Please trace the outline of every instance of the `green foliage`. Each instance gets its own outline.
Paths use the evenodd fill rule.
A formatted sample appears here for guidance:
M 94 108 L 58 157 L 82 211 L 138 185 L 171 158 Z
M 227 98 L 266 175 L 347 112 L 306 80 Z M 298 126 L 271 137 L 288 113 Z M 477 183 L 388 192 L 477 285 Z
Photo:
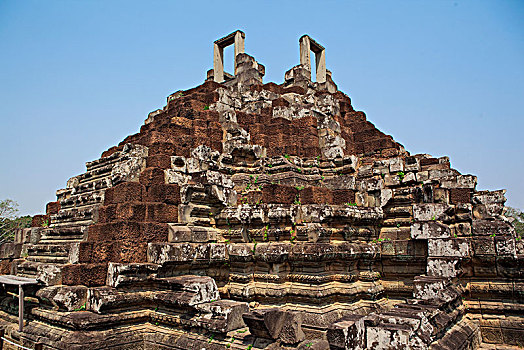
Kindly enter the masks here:
M 73 310 L 75 311 L 85 311 L 86 309 L 86 303 L 88 302 L 85 303 L 80 307 L 76 309 Z
M 504 215 L 509 218 L 512 222 L 513 227 L 514 227 L 517 234 L 517 237 L 521 237 L 520 238 L 524 237 L 524 213 L 522 210 L 515 208 L 510 207 L 506 207 Z
M 399 176 L 400 181 L 404 181 L 403 180 L 405 176 L 405 173 L 401 171 L 397 172 L 397 174 L 398 178 Z
M 205 105 L 203 109 L 204 110 L 209 110 L 209 105 Z
M 18 216 L 18 203 L 10 199 L 6 199 L 4 200 L 0 200 L 0 244 L 6 242 L 13 241 L 15 234 L 16 229 L 28 228 L 31 227 L 31 223 L 32 219 L 31 216 Z
M 17 213 L 18 213 L 18 203 L 10 199 L 0 200 L 0 218 L 8 218 L 13 219 L 15 218 Z

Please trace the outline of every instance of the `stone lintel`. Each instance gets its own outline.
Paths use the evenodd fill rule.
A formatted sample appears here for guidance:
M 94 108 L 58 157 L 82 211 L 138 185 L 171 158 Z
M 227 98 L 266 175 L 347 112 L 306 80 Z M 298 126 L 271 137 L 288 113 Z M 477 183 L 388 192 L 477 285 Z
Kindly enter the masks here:
M 326 48 L 317 42 L 312 38 L 309 35 L 305 34 L 298 40 L 301 41 L 306 38 L 309 40 L 310 50 L 316 53 L 318 53 L 324 50 Z
M 236 38 L 237 40 L 237 35 L 240 35 L 242 39 L 245 39 L 245 33 L 239 30 L 235 30 L 237 31 L 231 33 L 226 36 L 221 38 L 214 41 L 214 44 L 218 45 L 220 47 L 224 48 L 235 43 Z

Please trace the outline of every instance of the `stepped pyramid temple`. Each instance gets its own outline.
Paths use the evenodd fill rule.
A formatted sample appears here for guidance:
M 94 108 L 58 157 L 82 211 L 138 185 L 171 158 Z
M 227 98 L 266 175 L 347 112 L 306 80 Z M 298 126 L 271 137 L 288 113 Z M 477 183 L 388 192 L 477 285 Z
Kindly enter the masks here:
M 18 231 L 15 242 L 1 245 L 0 333 L 3 349 L 81 349 L 178 349 L 182 350 L 263 349 L 339 350 L 348 349 L 510 349 L 524 346 L 524 280 L 522 269 L 524 247 L 504 214 L 504 191 L 476 191 L 476 176 L 461 174 L 451 167 L 448 157 L 436 158 L 426 154 L 412 155 L 391 137 L 376 129 L 363 112 L 353 110 L 350 98 L 338 89 L 326 67 L 325 48 L 306 34 L 299 39 L 300 63 L 286 72 L 283 84 L 263 83 L 265 67 L 244 51 L 245 33 L 237 31 L 214 42 L 214 63 L 202 85 L 167 96 L 167 105 L 149 114 L 140 130 L 86 165 L 86 172 L 68 180 L 64 189 L 57 190 L 57 201 L 47 204 L 46 214 L 33 217 L 32 228 Z M 224 72 L 224 48 L 234 44 L 234 73 Z

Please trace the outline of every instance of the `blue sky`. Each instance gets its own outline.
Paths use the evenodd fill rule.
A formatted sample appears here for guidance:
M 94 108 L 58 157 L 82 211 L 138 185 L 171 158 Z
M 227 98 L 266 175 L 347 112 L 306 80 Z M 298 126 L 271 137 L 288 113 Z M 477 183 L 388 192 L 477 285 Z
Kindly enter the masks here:
M 307 33 L 326 47 L 326 63 L 340 89 L 351 96 L 354 108 L 365 111 L 370 121 L 401 143 L 412 153 L 427 153 L 437 156 L 449 155 L 454 169 L 479 176 L 478 189 L 507 189 L 508 205 L 524 208 L 524 1 L 446 1 L 230 1 L 12 1 L 0 0 L 0 160 L 0 199 L 10 198 L 19 202 L 21 215 L 44 212 L 46 202 L 55 200 L 55 190 L 65 187 L 66 179 L 85 171 L 85 162 L 99 158 L 102 152 L 138 130 L 149 112 L 165 105 L 165 98 L 172 92 L 201 84 L 212 65 L 212 41 L 237 29 L 246 32 L 246 51 L 266 66 L 265 82 L 282 82 L 285 71 L 298 63 L 298 38 Z M 231 67 L 233 53 L 226 49 L 227 67 Z

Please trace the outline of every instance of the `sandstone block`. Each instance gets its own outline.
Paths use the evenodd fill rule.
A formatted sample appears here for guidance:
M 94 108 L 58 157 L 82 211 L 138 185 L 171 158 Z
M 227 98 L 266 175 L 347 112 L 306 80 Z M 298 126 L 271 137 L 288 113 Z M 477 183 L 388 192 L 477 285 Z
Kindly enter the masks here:
M 494 238 L 490 237 L 475 237 L 475 238 L 471 240 L 471 246 L 473 251 L 473 255 L 477 256 L 482 255 L 489 255 L 494 256 L 496 253 L 495 249 Z
M 50 306 L 59 311 L 76 311 L 85 310 L 87 301 L 88 288 L 85 286 L 66 286 L 58 285 L 43 288 L 37 291 L 36 296 L 42 304 Z
M 358 350 L 362 350 L 366 348 L 365 335 L 364 316 L 360 315 L 351 315 L 346 316 L 329 326 L 326 336 L 329 343 L 332 349 L 337 350 L 353 349 Z
M 441 180 L 441 187 L 444 188 L 463 188 L 474 189 L 476 185 L 477 181 L 477 180 L 476 176 L 468 175 L 457 175 L 456 178 L 446 179 Z
M 333 199 L 331 190 L 325 188 L 317 187 L 307 187 L 297 192 L 298 193 L 301 204 L 328 204 L 332 203 Z
M 428 258 L 427 267 L 427 276 L 434 276 L 449 277 L 451 278 L 459 276 L 462 272 L 459 260 L 446 258 Z
M 298 190 L 294 187 L 282 185 L 274 184 L 270 184 L 264 186 L 262 190 L 262 199 L 263 203 L 270 203 L 293 204 L 297 198 Z
M 475 236 L 497 236 L 502 235 L 500 236 L 512 235 L 513 230 L 510 224 L 503 222 L 499 221 L 485 220 L 473 220 L 472 225 L 472 234 Z
M 408 325 L 398 324 L 386 324 L 373 327 L 366 327 L 366 343 L 368 349 L 386 350 L 393 349 L 409 349 L 411 329 Z
M 140 183 L 134 182 L 124 182 L 117 185 L 106 190 L 104 200 L 104 204 L 115 204 L 127 202 L 138 202 L 142 201 L 143 195 L 145 191 L 144 187 Z
M 4 243 L 0 245 L 0 259 L 16 259 L 20 257 L 20 255 L 22 248 L 23 243 Z
M 203 314 L 197 318 L 197 322 L 203 324 L 203 327 L 218 332 L 225 333 L 237 329 L 242 328 L 246 326 L 243 320 L 242 316 L 250 311 L 247 303 L 228 300 L 218 300 L 205 303 L 203 303 L 196 305 L 196 309 Z
M 159 154 L 155 155 L 147 156 L 146 161 L 146 167 L 148 168 L 155 167 L 153 168 L 167 169 L 171 167 L 171 156 L 167 154 L 161 155 L 163 154 Z
M 108 264 L 107 285 L 115 288 L 127 285 L 135 285 L 135 286 L 146 283 L 152 283 L 157 276 L 159 265 L 150 263 L 123 263 L 111 262 Z
M 438 203 L 426 203 L 422 204 L 413 204 L 413 216 L 414 220 L 423 221 L 431 221 L 438 220 L 445 215 L 445 211 L 450 207 L 446 205 Z
M 276 309 L 260 309 L 243 315 L 244 321 L 248 326 L 252 335 L 259 337 L 273 339 L 280 339 L 285 344 L 296 344 L 300 342 L 304 339 L 304 334 L 302 330 L 302 319 L 300 314 L 275 308 Z
M 428 257 L 449 257 L 464 258 L 470 256 L 470 247 L 468 239 L 460 238 L 444 238 L 440 239 L 428 239 Z
M 105 285 L 106 281 L 107 269 L 107 264 L 103 263 L 92 263 L 90 264 L 69 264 L 62 267 L 62 284 L 74 286 L 78 285 L 82 285 L 90 287 L 95 286 L 100 286 Z
M 470 203 L 472 190 L 467 188 L 452 188 L 451 190 L 450 188 L 449 199 L 451 204 L 466 203 Z
M 46 214 L 49 215 L 57 214 L 60 209 L 60 202 L 58 201 L 54 201 L 56 202 L 51 202 L 47 203 L 46 208 Z
M 139 178 L 140 184 L 144 185 L 145 186 L 150 186 L 156 184 L 163 184 L 165 183 L 164 176 L 164 172 L 162 169 L 158 168 L 146 168 L 141 173 Z
M 442 238 L 451 238 L 451 233 L 449 227 L 446 225 L 441 224 L 437 222 L 433 222 L 429 222 L 417 223 L 413 223 L 411 226 L 411 239 L 419 239 Z
M 496 252 L 498 256 L 516 256 L 516 248 L 515 241 L 514 237 L 510 236 L 497 236 L 494 240 L 495 242 Z
M 440 276 L 418 276 L 414 278 L 414 298 L 431 301 L 436 303 L 439 299 L 440 300 L 447 302 L 457 299 L 460 295 L 460 293 L 456 291 L 454 287 L 450 285 L 450 279 L 446 277 Z

